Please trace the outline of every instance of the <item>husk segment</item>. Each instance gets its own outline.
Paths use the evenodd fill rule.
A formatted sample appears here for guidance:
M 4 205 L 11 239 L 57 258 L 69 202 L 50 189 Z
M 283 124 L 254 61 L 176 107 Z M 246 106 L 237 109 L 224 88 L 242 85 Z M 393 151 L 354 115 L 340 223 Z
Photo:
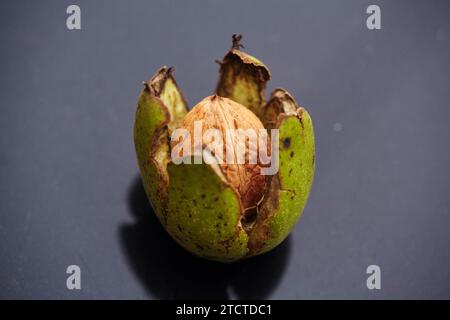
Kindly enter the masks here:
M 247 107 L 258 116 L 260 116 L 260 112 L 266 101 L 266 84 L 271 76 L 269 70 L 261 61 L 250 55 L 240 50 L 240 41 L 242 37 L 234 35 L 232 47 L 225 56 L 222 61 L 217 61 L 220 65 L 220 75 L 218 84 L 215 92 L 220 96 L 229 98 Z
M 134 139 L 136 152 L 139 166 L 144 187 L 148 197 L 160 221 L 165 225 L 167 218 L 167 200 L 168 176 L 166 168 L 170 158 L 169 134 L 187 112 L 187 105 L 173 77 L 173 68 L 162 67 L 149 81 L 143 83 L 143 89 L 139 97 L 135 118 L 134 131 Z
M 198 164 L 194 165 L 186 164 L 175 165 L 170 162 L 168 169 L 170 180 L 168 196 L 168 213 L 167 230 L 179 243 L 189 251 L 204 258 L 224 262 L 231 262 L 245 257 L 248 252 L 247 243 L 249 238 L 239 223 L 242 210 L 237 192 L 228 184 L 217 165 Z
M 315 156 L 314 135 L 312 121 L 307 111 L 303 108 L 298 106 L 290 94 L 282 89 L 276 89 L 272 94 L 270 100 L 264 110 L 266 122 L 279 129 L 279 161 L 280 165 L 278 173 L 273 176 L 261 207 L 255 224 L 249 235 L 249 255 L 256 255 L 269 251 L 283 241 L 289 234 L 301 215 L 306 204 L 313 181 L 315 166 Z

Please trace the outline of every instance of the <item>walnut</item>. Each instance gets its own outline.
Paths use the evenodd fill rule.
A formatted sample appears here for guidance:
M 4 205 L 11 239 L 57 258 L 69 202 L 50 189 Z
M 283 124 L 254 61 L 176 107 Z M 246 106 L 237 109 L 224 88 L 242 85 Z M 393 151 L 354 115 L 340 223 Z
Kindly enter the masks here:
M 298 105 L 291 94 L 283 89 L 276 89 L 266 101 L 266 84 L 272 76 L 264 62 L 242 51 L 241 36 L 233 35 L 233 44 L 219 63 L 219 80 L 213 95 L 205 98 L 189 111 L 187 103 L 173 76 L 173 68 L 162 67 L 150 80 L 143 83 L 144 87 L 138 99 L 134 127 L 134 142 L 143 185 L 157 217 L 170 236 L 188 251 L 206 259 L 224 262 L 233 262 L 268 252 L 280 244 L 290 233 L 303 212 L 312 186 L 315 169 L 315 143 L 312 120 L 305 108 Z
M 261 168 L 263 165 L 257 156 L 257 161 L 250 161 L 251 150 L 255 150 L 259 153 L 259 147 L 258 143 L 261 131 L 266 132 L 262 123 L 254 113 L 240 104 L 230 99 L 214 95 L 205 98 L 194 107 L 181 121 L 180 128 L 186 129 L 189 133 L 190 137 L 194 137 L 194 127 L 196 121 L 200 121 L 202 132 L 205 133 L 210 129 L 215 129 L 219 131 L 223 140 L 221 144 L 223 151 L 219 157 L 221 161 L 220 167 L 229 184 L 237 191 L 240 196 L 241 203 L 245 212 L 250 212 L 262 198 L 266 185 L 266 176 L 260 174 Z M 217 141 L 204 135 L 203 139 L 198 141 L 191 139 L 192 153 L 197 149 Z M 270 154 L 270 145 L 267 141 L 262 147 L 267 149 L 266 154 Z M 239 151 L 245 156 L 244 163 L 238 159 Z M 239 136 L 239 132 L 244 133 L 249 133 L 249 136 Z M 172 147 L 176 143 L 180 143 L 180 141 L 172 141 Z M 252 132 L 254 135 L 250 136 Z

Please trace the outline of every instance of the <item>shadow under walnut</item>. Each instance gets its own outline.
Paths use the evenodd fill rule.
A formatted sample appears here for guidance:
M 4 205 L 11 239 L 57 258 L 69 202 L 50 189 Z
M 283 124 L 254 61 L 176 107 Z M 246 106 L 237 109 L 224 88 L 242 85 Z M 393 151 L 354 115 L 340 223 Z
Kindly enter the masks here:
M 279 247 L 266 254 L 230 264 L 223 264 L 199 258 L 186 251 L 173 240 L 162 227 L 156 217 L 148 201 L 139 176 L 133 180 L 128 192 L 127 197 L 130 213 L 135 219 L 134 223 L 120 226 L 119 235 L 122 248 L 131 268 L 151 296 L 160 299 L 228 299 L 232 298 L 247 299 L 268 299 L 282 277 L 285 267 L 289 260 L 291 245 L 290 236 Z

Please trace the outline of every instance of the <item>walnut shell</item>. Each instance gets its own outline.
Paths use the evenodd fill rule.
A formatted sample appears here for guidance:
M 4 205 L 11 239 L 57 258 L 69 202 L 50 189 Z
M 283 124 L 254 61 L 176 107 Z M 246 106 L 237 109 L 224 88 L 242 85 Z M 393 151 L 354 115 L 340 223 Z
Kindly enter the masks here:
M 259 150 L 257 145 L 253 144 L 259 140 L 260 129 L 265 131 L 264 126 L 257 116 L 247 108 L 236 102 L 230 99 L 216 95 L 212 95 L 203 99 L 184 117 L 180 124 L 180 128 L 186 129 L 192 138 L 194 135 L 194 125 L 195 121 L 201 121 L 202 129 L 203 133 L 210 129 L 217 129 L 221 132 L 224 139 L 229 135 L 231 143 L 232 151 L 228 155 L 234 160 L 230 163 L 227 152 L 226 143 L 223 141 L 223 162 L 220 167 L 227 181 L 239 194 L 242 206 L 245 212 L 250 212 L 262 198 L 266 187 L 266 176 L 261 175 L 261 169 L 262 165 L 258 159 L 257 163 L 249 164 L 249 150 L 251 146 L 255 150 Z M 256 133 L 257 139 L 245 139 L 245 164 L 239 164 L 237 160 L 238 148 L 243 147 L 242 142 L 235 133 L 237 129 L 252 129 Z M 192 139 L 192 150 L 198 147 L 198 143 Z M 204 140 L 199 142 L 203 144 L 213 141 L 206 141 Z M 266 142 L 265 148 L 269 149 L 270 144 Z M 230 133 L 227 129 L 235 130 Z M 270 151 L 266 150 L 268 155 Z

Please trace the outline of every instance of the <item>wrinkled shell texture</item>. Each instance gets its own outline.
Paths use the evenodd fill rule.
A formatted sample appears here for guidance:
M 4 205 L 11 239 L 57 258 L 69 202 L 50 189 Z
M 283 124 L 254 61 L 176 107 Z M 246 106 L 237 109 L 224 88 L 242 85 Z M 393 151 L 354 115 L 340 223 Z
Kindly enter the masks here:
M 206 98 L 196 105 L 182 120 L 180 127 L 188 130 L 192 138 L 194 135 L 194 125 L 195 121 L 202 121 L 202 131 L 205 132 L 209 129 L 215 129 L 219 130 L 223 138 L 229 137 L 231 149 L 230 156 L 234 162 L 225 161 L 227 156 L 226 147 L 226 143 L 222 143 L 223 145 L 222 157 L 224 163 L 220 165 L 222 173 L 225 175 L 226 181 L 232 185 L 239 194 L 243 208 L 246 209 L 252 207 L 262 198 L 266 185 L 266 177 L 260 174 L 261 165 L 259 163 L 253 164 L 249 164 L 247 160 L 245 164 L 238 164 L 237 159 L 238 149 L 245 141 L 245 154 L 248 161 L 249 149 L 258 150 L 257 139 L 238 140 L 237 129 L 245 130 L 250 129 L 257 133 L 264 127 L 260 120 L 248 109 L 230 99 L 215 96 Z M 207 141 L 199 141 L 202 144 L 215 142 L 212 139 Z M 193 150 L 196 146 L 192 140 Z M 266 143 L 266 149 L 270 145 Z
M 313 181 L 315 167 L 314 136 L 312 121 L 306 109 L 298 105 L 292 96 L 285 89 L 275 89 L 266 103 L 266 83 L 270 78 L 270 72 L 261 61 L 239 50 L 233 40 L 233 48 L 228 51 L 220 64 L 219 80 L 215 94 L 205 98 L 188 112 L 187 104 L 173 76 L 173 69 L 164 67 L 146 82 L 138 100 L 134 126 L 134 143 L 143 185 L 157 217 L 169 234 L 185 249 L 201 257 L 222 262 L 233 262 L 266 252 L 274 248 L 288 236 L 299 219 L 305 207 Z M 194 135 L 194 122 L 202 120 L 202 130 L 217 129 L 226 138 L 226 129 L 254 129 L 257 133 L 261 129 L 280 129 L 277 142 L 279 171 L 273 176 L 260 175 L 262 164 L 206 164 L 175 164 L 170 160 L 175 141 L 170 141 L 171 132 L 179 127 Z M 232 149 L 238 148 L 237 136 L 232 136 Z M 245 140 L 246 155 L 252 140 Z M 271 152 L 269 140 L 266 151 Z M 192 139 L 192 151 L 196 145 Z M 193 158 L 200 156 L 194 153 Z

